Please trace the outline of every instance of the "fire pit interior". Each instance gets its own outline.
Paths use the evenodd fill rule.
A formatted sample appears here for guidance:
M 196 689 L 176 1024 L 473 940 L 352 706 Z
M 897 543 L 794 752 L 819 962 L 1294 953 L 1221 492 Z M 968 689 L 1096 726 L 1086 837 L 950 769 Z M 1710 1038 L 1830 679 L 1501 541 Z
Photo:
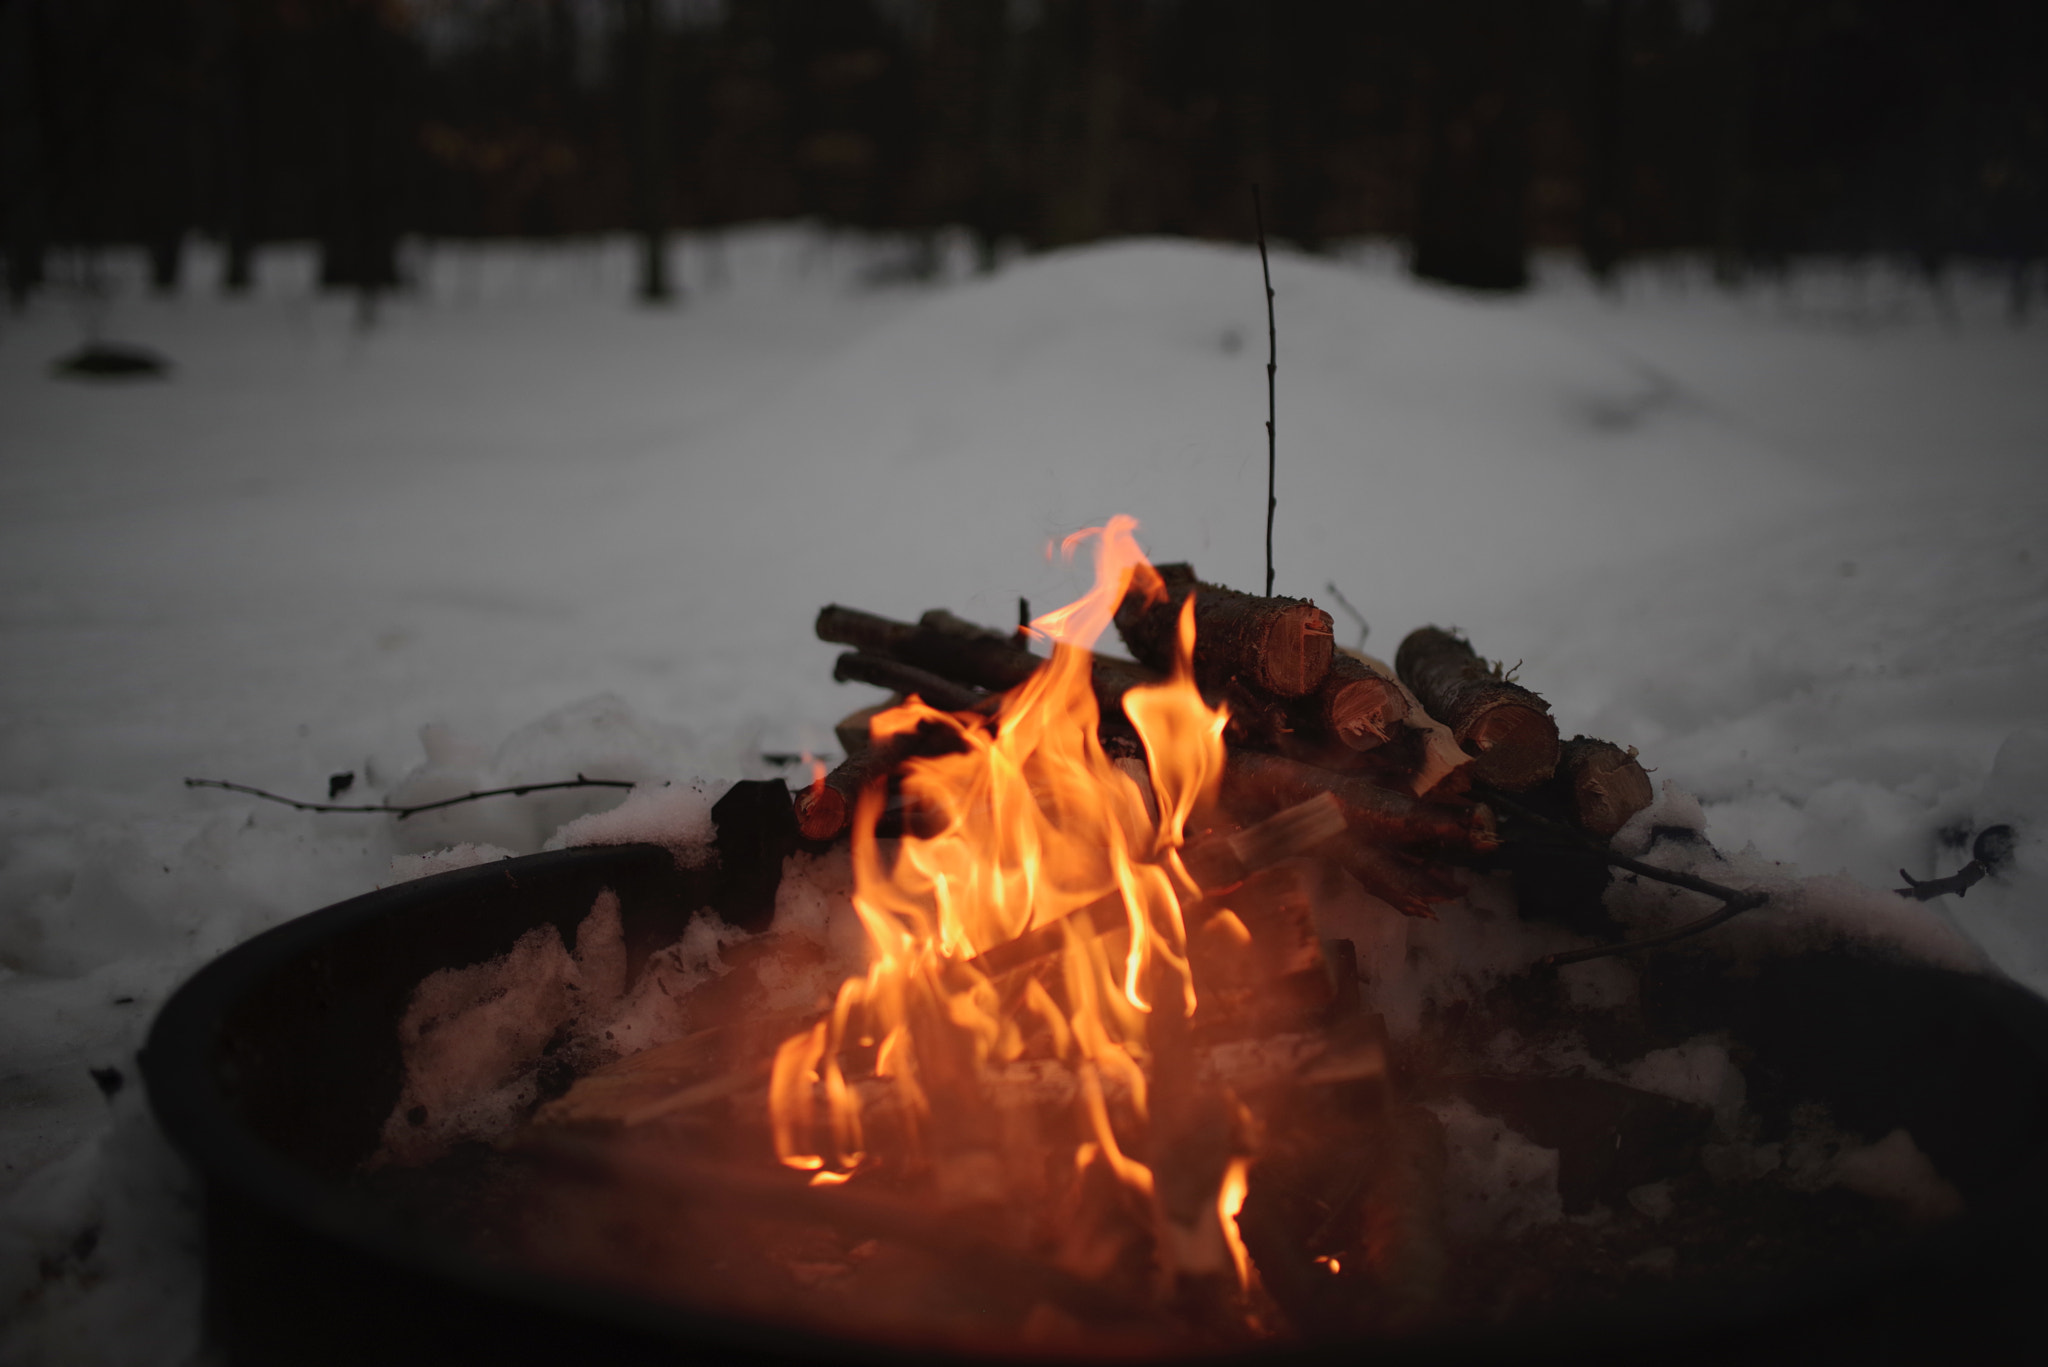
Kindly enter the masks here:
M 1560 739 L 1543 703 L 1447 632 L 1416 632 L 1393 668 L 1333 651 L 1329 620 L 1310 604 L 1215 591 L 1183 567 L 1150 567 L 1121 519 L 1096 533 L 1096 590 L 1033 626 L 1052 654 L 939 613 L 914 626 L 827 608 L 819 634 L 855 646 L 838 671 L 903 695 L 851 723 L 847 762 L 793 796 L 778 782 L 734 785 L 673 841 L 535 855 L 397 887 L 283 927 L 211 967 L 166 1010 L 147 1055 L 152 1097 L 211 1183 L 213 1332 L 241 1359 L 301 1358 L 309 1323 L 335 1361 L 603 1350 L 628 1361 L 691 1349 L 795 1357 L 1263 1355 L 1330 1346 L 1393 1353 L 1722 1351 L 2005 1334 L 2002 1298 L 2038 1269 L 2009 1236 L 2036 1214 L 2048 1115 L 2048 1009 L 2020 990 L 1886 939 L 1829 933 L 1709 877 L 1717 857 L 1617 746 Z M 1135 661 L 1089 653 L 1114 621 Z

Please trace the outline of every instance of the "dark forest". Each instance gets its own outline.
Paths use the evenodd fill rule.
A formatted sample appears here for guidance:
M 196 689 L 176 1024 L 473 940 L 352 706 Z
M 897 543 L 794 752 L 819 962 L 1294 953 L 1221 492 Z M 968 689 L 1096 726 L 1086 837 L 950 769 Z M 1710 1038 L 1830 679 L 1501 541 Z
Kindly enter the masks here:
M 145 247 L 158 288 L 177 287 L 185 243 L 200 235 L 224 244 L 226 289 L 245 288 L 262 243 L 315 240 L 328 287 L 402 289 L 401 238 L 542 238 L 633 231 L 644 244 L 641 294 L 667 298 L 663 234 L 792 217 L 926 238 L 942 227 L 966 228 L 983 258 L 1133 233 L 1248 239 L 1251 185 L 1263 187 L 1271 233 L 1310 251 L 1362 236 L 1403 241 L 1417 274 L 1478 289 L 1519 289 L 1533 250 L 1570 249 L 1603 279 L 1628 259 L 1677 252 L 1707 254 L 1730 282 L 1805 254 L 1888 255 L 1935 277 L 1962 259 L 2009 269 L 2018 308 L 2048 241 L 2048 9 L 2018 0 L 1851 0 L 1789 6 L 1744 0 L 1449 0 L 1438 3 L 1256 4 L 1214 0 L 40 0 L 0 0 L 0 201 L 8 290 L 18 303 L 45 283 L 59 251 L 119 244 Z

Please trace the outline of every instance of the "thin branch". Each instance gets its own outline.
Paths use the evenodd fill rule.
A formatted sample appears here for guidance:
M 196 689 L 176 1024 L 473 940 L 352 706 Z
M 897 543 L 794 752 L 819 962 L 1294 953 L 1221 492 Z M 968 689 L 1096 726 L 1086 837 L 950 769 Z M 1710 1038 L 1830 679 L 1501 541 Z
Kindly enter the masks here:
M 1945 895 L 1951 894 L 1961 897 L 1988 873 L 1986 866 L 1974 858 L 1952 875 L 1930 880 L 1918 880 L 1902 868 L 1897 872 L 1908 886 L 1894 890 L 1897 895 L 1923 902 Z
M 1273 531 L 1277 501 L 1275 489 L 1276 465 L 1275 429 L 1276 411 L 1275 381 L 1277 366 L 1277 335 L 1274 317 L 1274 293 L 1271 283 L 1260 191 L 1255 182 L 1252 188 L 1268 320 L 1269 358 L 1267 367 L 1269 414 L 1266 424 L 1268 439 L 1268 497 L 1265 545 L 1266 558 L 1265 595 L 1272 596 L 1274 584 Z
M 1565 839 L 1567 846 L 1601 858 L 1605 863 L 1648 879 L 1721 899 L 1723 906 L 1709 915 L 1657 934 L 1604 946 L 1557 953 L 1538 961 L 1542 965 L 1551 968 L 1659 947 L 1705 932 L 1746 911 L 1760 907 L 1770 899 L 1766 892 L 1733 888 L 1683 872 L 1662 868 L 1610 850 L 1603 842 L 1567 824 L 1553 820 L 1496 791 L 1487 790 L 1486 801 L 1547 832 Z
M 1334 580 L 1328 580 L 1325 587 L 1341 607 L 1360 626 L 1360 635 L 1357 649 L 1362 651 L 1369 634 L 1369 624 L 1362 614 L 1347 599 Z
M 590 779 L 579 774 L 574 780 L 547 782 L 471 792 L 447 799 L 415 805 L 308 803 L 246 785 L 213 779 L 187 778 L 183 781 L 187 788 L 215 788 L 249 795 L 304 811 L 327 813 L 387 813 L 403 819 L 412 815 L 497 796 L 522 796 L 535 792 L 580 788 L 605 788 L 630 789 L 636 786 L 633 781 Z
M 887 689 L 896 693 L 919 696 L 932 707 L 951 712 L 972 711 L 989 702 L 991 695 L 961 685 L 930 671 L 879 654 L 863 651 L 843 653 L 835 663 L 833 679 L 840 682 L 856 681 Z

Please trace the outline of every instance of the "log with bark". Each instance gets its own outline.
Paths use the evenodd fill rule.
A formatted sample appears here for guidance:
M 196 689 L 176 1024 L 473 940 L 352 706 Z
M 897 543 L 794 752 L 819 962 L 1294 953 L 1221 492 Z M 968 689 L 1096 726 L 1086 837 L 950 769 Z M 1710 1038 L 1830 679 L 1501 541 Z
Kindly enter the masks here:
M 943 609 L 929 610 L 915 626 L 833 604 L 820 611 L 815 630 L 824 641 L 855 646 L 867 661 L 880 656 L 966 688 L 1002 692 L 1020 685 L 1047 662 L 1045 657 L 1035 654 L 1021 635 L 1003 633 L 968 622 Z M 1091 683 L 1104 718 L 1121 717 L 1122 698 L 1130 688 L 1162 683 L 1166 675 L 1134 662 L 1096 654 L 1091 657 Z M 865 664 L 848 667 L 848 677 L 903 691 L 892 679 L 909 678 Z
M 1579 735 L 1564 743 L 1554 782 L 1562 789 L 1560 797 L 1572 823 L 1593 836 L 1608 840 L 1635 815 L 1649 806 L 1655 797 L 1648 775 L 1631 748 L 1626 750 L 1610 742 Z
M 1327 676 L 1298 711 L 1313 730 L 1357 751 L 1369 751 L 1391 740 L 1408 717 L 1410 707 L 1406 693 L 1396 680 L 1360 656 L 1340 651 L 1334 655 Z
M 846 831 L 863 791 L 886 786 L 906 760 L 959 752 L 963 745 L 957 733 L 929 720 L 913 730 L 871 742 L 857 754 L 853 754 L 795 797 L 794 807 L 800 834 L 809 841 L 830 841 Z
M 958 684 L 931 671 L 885 656 L 862 651 L 843 653 L 835 663 L 833 678 L 838 682 L 858 681 L 885 688 L 903 697 L 917 696 L 932 707 L 943 711 L 962 712 L 980 709 L 990 703 L 992 695 Z
M 1464 638 L 1436 627 L 1423 627 L 1407 636 L 1396 655 L 1397 672 L 1431 716 L 1449 726 L 1461 747 L 1474 757 L 1474 778 L 1506 791 L 1523 791 L 1549 778 L 1556 770 L 1560 753 L 1559 734 L 1546 700 L 1506 678 L 1479 657 Z
M 1198 684 L 1218 692 L 1234 679 L 1275 698 L 1296 699 L 1314 692 L 1328 675 L 1334 652 L 1334 631 L 1331 617 L 1308 600 L 1252 595 L 1200 582 L 1186 563 L 1157 566 L 1165 591 L 1163 598 L 1147 592 L 1147 585 L 1134 585 L 1116 612 L 1116 626 L 1135 659 L 1155 669 L 1170 669 L 1177 646 L 1181 605 L 1193 593 L 1196 624 L 1194 667 Z
M 990 694 L 1014 688 L 1044 664 L 1020 635 L 981 627 L 940 608 L 926 612 L 915 626 L 835 604 L 822 610 L 816 623 L 820 639 L 859 647 L 856 653 L 840 657 L 834 678 L 866 682 L 904 694 L 914 692 L 942 710 L 987 709 Z M 1338 655 L 1315 690 L 1291 699 L 1258 688 L 1249 675 L 1231 677 L 1207 699 L 1227 705 L 1232 715 L 1230 740 L 1340 769 L 1361 764 L 1360 756 L 1393 742 L 1416 742 L 1414 727 L 1430 725 L 1390 667 L 1363 657 Z M 1091 682 L 1106 731 L 1121 727 L 1124 697 L 1131 688 L 1162 683 L 1167 674 L 1149 665 L 1094 653 L 1091 658 Z M 1447 764 L 1434 744 L 1397 746 L 1383 757 L 1375 771 L 1404 772 L 1422 783 L 1418 793 L 1434 786 L 1465 757 L 1450 744 L 1455 760 Z M 865 722 L 850 722 L 861 732 L 848 754 L 865 744 Z

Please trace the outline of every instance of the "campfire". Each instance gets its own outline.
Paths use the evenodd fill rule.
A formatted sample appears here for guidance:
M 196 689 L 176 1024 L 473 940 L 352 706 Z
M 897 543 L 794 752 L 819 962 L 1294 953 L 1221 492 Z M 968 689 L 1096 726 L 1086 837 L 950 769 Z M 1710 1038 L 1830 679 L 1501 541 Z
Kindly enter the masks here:
M 1686 842 L 1631 750 L 1558 732 L 1544 701 L 1454 633 L 1426 627 L 1406 637 L 1392 665 L 1336 648 L 1331 617 L 1308 601 L 1237 593 L 1144 557 L 1129 517 L 1066 540 L 1095 561 L 1094 587 L 1078 601 L 1003 632 L 935 610 L 913 624 L 827 606 L 817 634 L 846 647 L 834 674 L 893 692 L 840 724 L 847 758 L 792 793 L 775 782 L 737 786 L 711 810 L 730 888 L 784 864 L 750 932 L 700 918 L 671 946 L 629 950 L 616 896 L 600 895 L 576 927 L 541 925 L 498 961 L 435 973 L 418 986 L 398 1030 L 407 1075 L 364 1188 L 457 1219 L 490 1257 L 710 1310 L 841 1337 L 993 1353 L 1185 1354 L 1280 1340 L 1352 1341 L 1498 1319 L 1528 1305 L 1623 1299 L 1687 1266 L 1729 1273 L 1896 1242 L 1962 1203 L 1905 1126 L 1883 1062 L 1855 1050 L 1744 1079 L 1760 1011 L 1744 996 L 1782 968 L 1755 948 L 1620 960 L 1718 927 L 1765 898 L 1618 851 L 1616 833 Z M 1800 956 L 1765 1034 L 1794 1040 L 1841 997 L 1838 983 Z M 1603 906 L 1612 868 L 1679 899 L 1634 940 Z

